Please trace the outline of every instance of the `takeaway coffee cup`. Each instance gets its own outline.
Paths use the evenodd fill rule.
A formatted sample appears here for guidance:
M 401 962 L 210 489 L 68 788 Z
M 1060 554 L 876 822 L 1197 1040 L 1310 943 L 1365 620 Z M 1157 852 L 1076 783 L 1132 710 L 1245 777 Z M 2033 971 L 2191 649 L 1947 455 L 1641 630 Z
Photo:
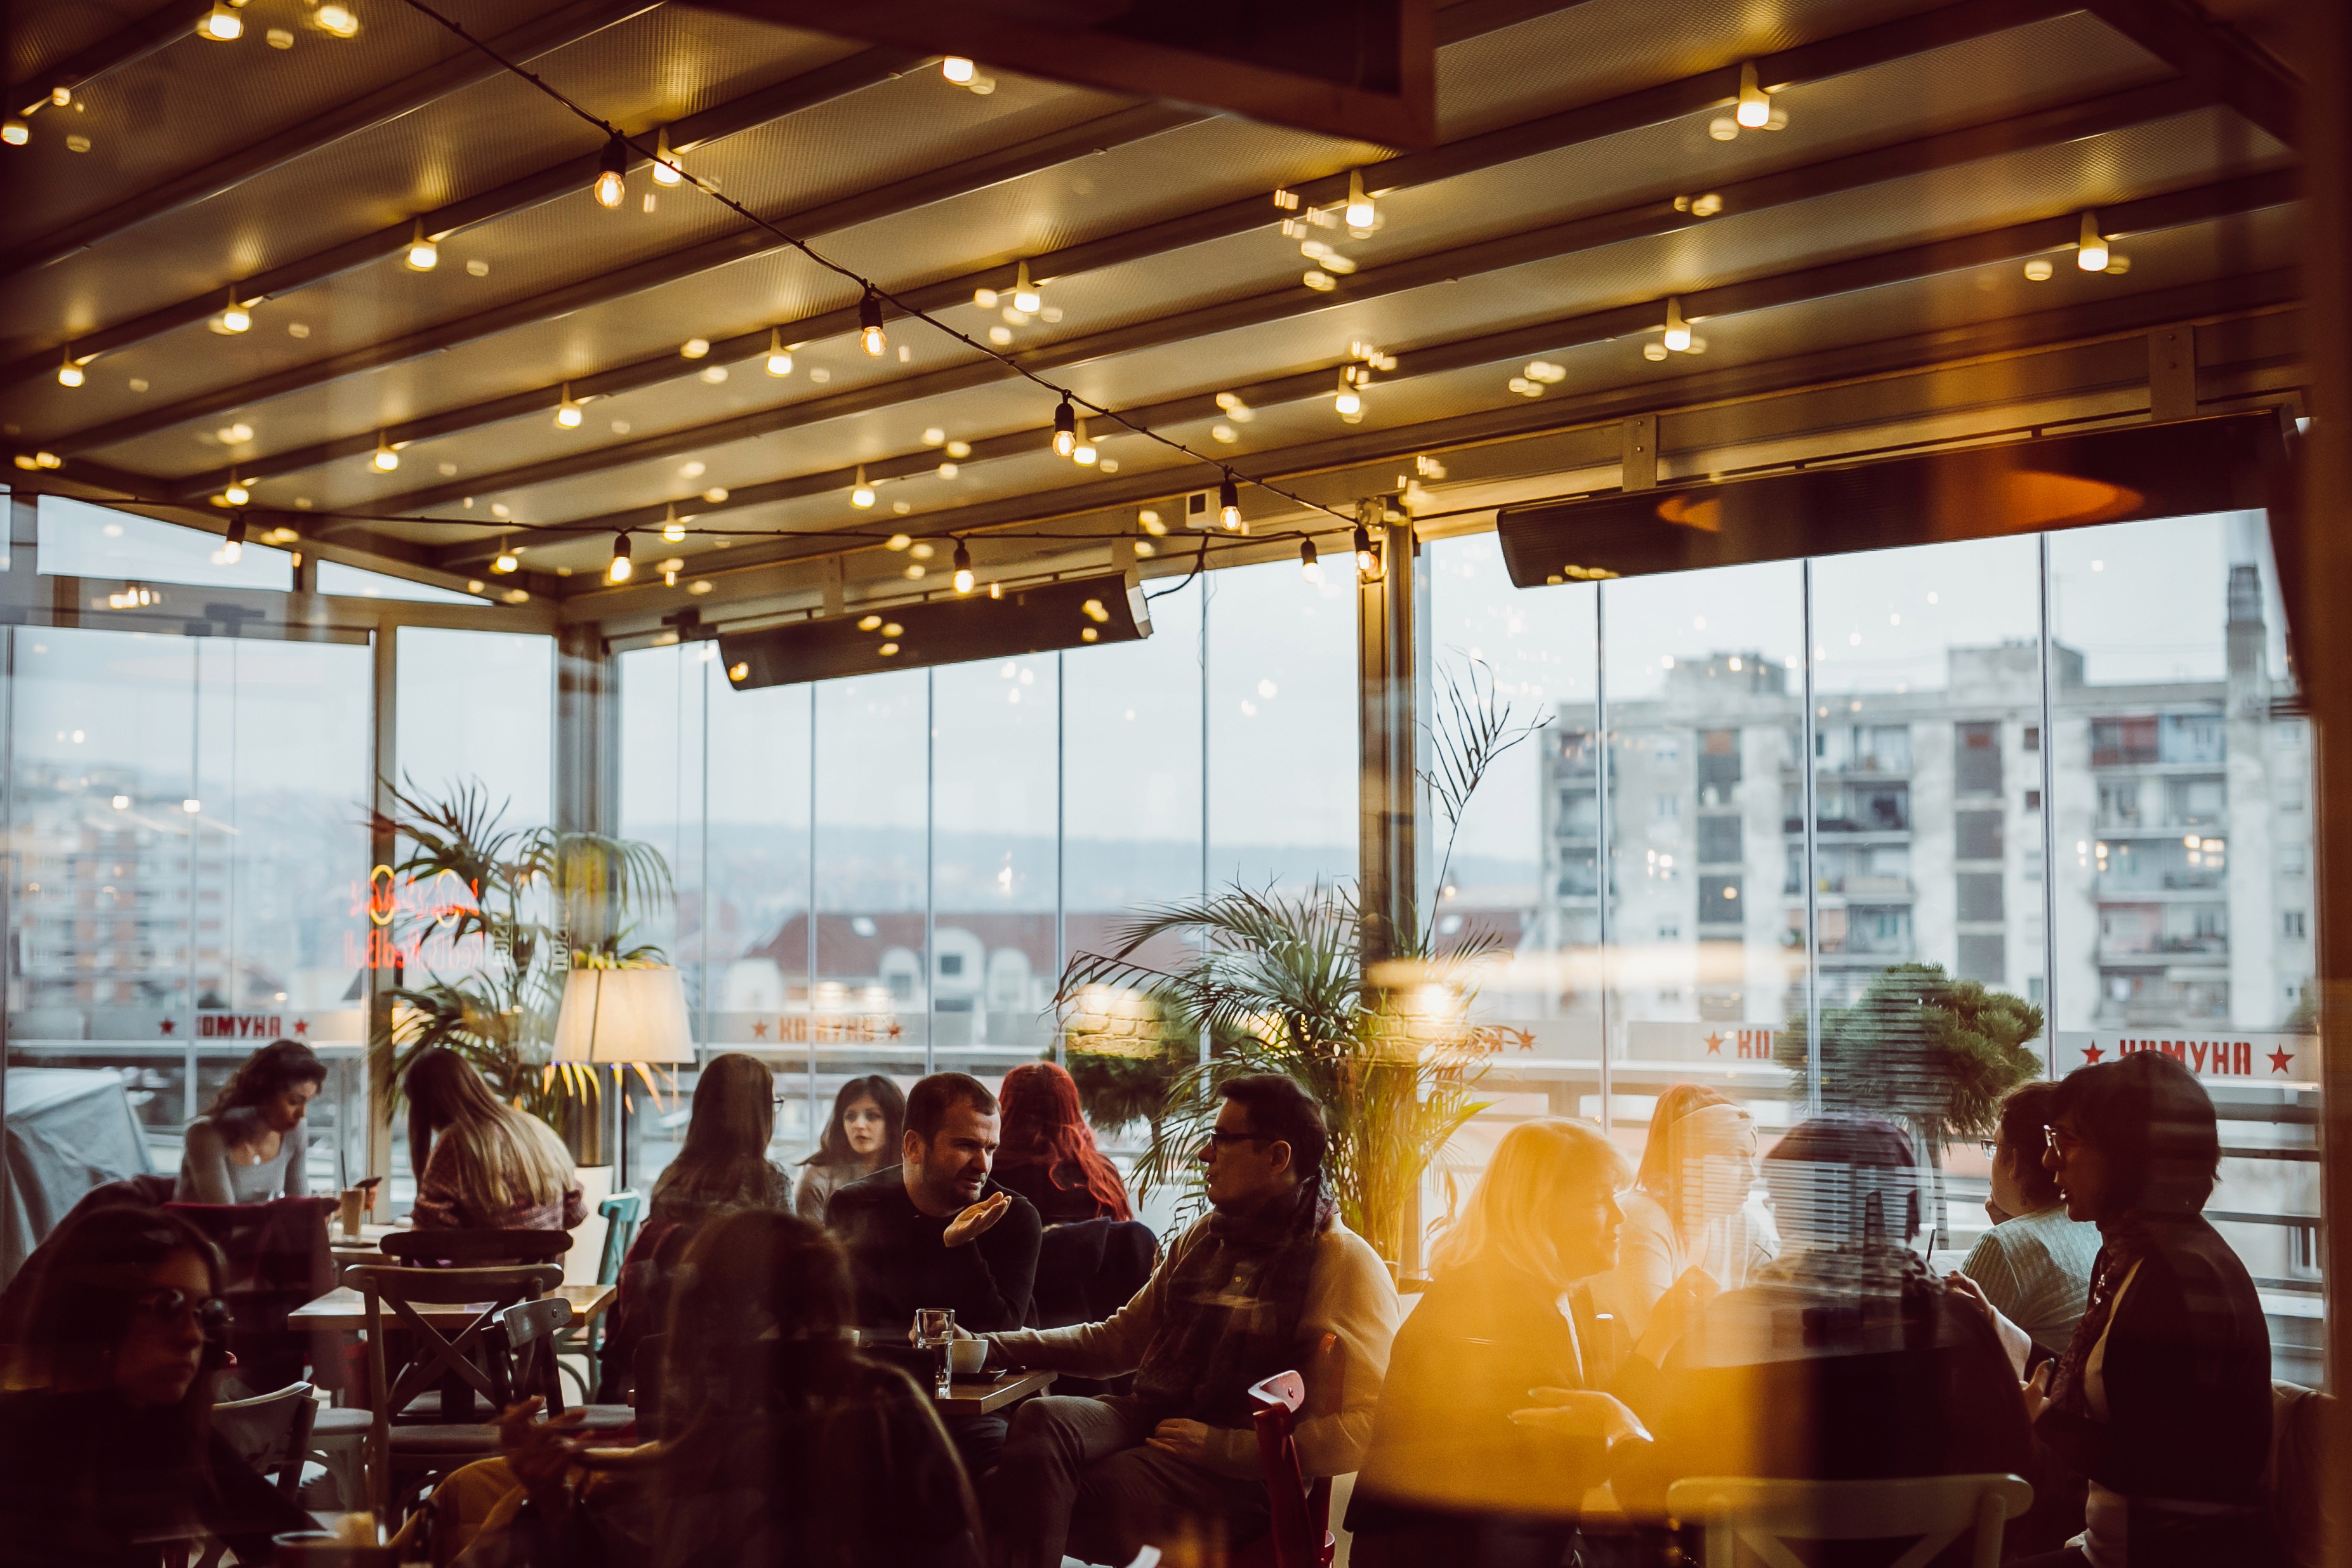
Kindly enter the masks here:
M 349 1187 L 341 1190 L 340 1197 L 340 1222 L 342 1234 L 347 1239 L 357 1239 L 361 1234 L 362 1224 L 367 1203 L 368 1189 L 362 1187 Z
M 948 1348 L 951 1375 L 957 1377 L 975 1377 L 982 1371 L 988 1354 L 988 1342 L 976 1338 L 953 1341 Z

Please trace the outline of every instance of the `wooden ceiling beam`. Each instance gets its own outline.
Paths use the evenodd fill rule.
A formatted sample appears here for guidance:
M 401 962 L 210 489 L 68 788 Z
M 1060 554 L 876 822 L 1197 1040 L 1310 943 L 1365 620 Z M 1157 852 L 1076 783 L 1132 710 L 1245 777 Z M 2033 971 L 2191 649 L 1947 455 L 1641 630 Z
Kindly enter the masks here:
M 2263 50 L 2183 0 L 2084 0 L 2087 8 L 2111 27 L 2207 89 L 2214 97 L 2291 149 L 2301 149 L 2304 85 Z

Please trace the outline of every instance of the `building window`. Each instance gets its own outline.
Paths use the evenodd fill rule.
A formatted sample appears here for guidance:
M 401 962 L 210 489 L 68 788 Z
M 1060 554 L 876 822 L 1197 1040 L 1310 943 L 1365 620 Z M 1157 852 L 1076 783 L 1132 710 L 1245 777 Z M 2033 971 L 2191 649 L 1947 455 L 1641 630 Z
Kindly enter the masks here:
M 1740 924 L 1742 918 L 1740 905 L 1743 879 L 1738 875 L 1711 874 L 1699 877 L 1698 919 L 1702 925 Z
M 2032 753 L 2041 750 L 2041 727 L 2037 725 L 2027 725 L 2022 728 L 2021 749 L 2026 752 Z
M 1703 864 L 1737 864 L 1742 861 L 1742 819 L 1730 815 L 1704 815 L 1696 820 L 1696 859 Z
M 2288 910 L 2282 913 L 2282 933 L 2284 937 L 2292 939 L 2304 939 L 2306 936 L 2306 912 L 2300 910 Z
M 1655 797 L 1654 812 L 1658 820 L 1674 820 L 1679 817 L 1679 795 L 1664 792 Z
M 1957 918 L 1964 922 L 1998 922 L 2004 918 L 2002 877 L 1997 873 L 1963 872 L 1957 874 L 1958 901 Z
M 2002 984 L 2005 978 L 2005 940 L 2000 934 L 1963 934 L 1958 936 L 1958 967 L 1959 977 L 1991 985 Z
M 2283 875 L 2300 876 L 2307 870 L 2307 854 L 2305 845 L 2290 844 L 2280 847 L 2277 852 L 2278 872 Z
M 1717 729 L 1702 732 L 1696 771 L 1700 804 L 1728 804 L 1742 775 L 1738 729 Z
M 1955 856 L 1961 861 L 1997 861 L 2002 859 L 2002 816 L 1999 811 L 1971 810 L 1955 813 Z
M 2000 793 L 2001 765 L 1998 724 L 1986 722 L 1957 724 L 1954 790 L 1962 795 Z

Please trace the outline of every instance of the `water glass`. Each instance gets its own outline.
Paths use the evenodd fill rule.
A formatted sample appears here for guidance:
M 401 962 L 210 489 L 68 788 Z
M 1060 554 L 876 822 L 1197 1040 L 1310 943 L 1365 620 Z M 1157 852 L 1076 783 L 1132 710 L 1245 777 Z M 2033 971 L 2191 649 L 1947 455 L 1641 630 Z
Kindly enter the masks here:
M 950 1365 L 948 1346 L 952 1343 L 955 1316 L 953 1309 L 940 1308 L 919 1308 L 915 1315 L 914 1331 L 917 1345 L 932 1351 L 935 1357 L 935 1378 L 938 1388 L 945 1392 L 950 1381 Z

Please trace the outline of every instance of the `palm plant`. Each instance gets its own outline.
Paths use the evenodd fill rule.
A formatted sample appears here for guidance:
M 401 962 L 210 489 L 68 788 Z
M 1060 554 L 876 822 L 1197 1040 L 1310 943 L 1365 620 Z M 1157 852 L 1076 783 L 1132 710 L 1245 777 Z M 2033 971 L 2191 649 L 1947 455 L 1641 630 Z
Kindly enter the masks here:
M 671 873 L 657 849 L 641 841 L 537 827 L 510 829 L 478 783 L 463 783 L 441 800 L 422 798 L 412 787 L 391 790 L 395 813 L 374 818 L 376 833 L 397 836 L 407 851 L 392 869 L 394 887 L 462 885 L 468 897 L 389 915 L 393 945 L 424 953 L 415 937 L 428 925 L 439 933 L 435 946 L 466 957 L 415 978 L 402 969 L 389 993 L 394 1004 L 389 1027 L 370 1040 L 379 1077 L 396 1085 L 417 1055 L 437 1046 L 456 1050 L 476 1067 L 501 1097 L 562 1127 L 570 1107 L 595 1100 L 599 1080 L 587 1067 L 549 1061 L 567 971 L 584 967 L 630 967 L 664 961 L 659 947 L 632 941 L 631 915 L 673 897 Z

